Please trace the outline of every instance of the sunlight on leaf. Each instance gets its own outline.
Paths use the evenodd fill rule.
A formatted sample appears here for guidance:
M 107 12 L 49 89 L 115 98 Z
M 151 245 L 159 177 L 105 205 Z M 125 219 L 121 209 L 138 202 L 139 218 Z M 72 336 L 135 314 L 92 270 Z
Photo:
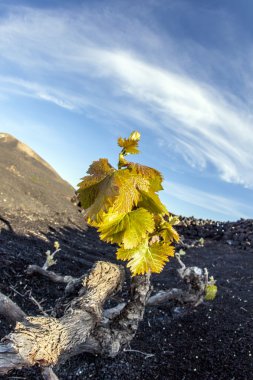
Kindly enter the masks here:
M 164 240 L 165 241 L 174 241 L 178 242 L 180 238 L 178 233 L 177 232 L 170 223 L 166 222 L 162 224 L 162 228 L 160 234 Z
M 155 272 L 159 273 L 163 268 L 169 257 L 174 255 L 174 247 L 169 244 L 174 241 L 179 241 L 179 235 L 173 227 L 178 221 L 178 217 L 172 216 L 160 200 L 157 192 L 163 189 L 162 185 L 163 177 L 159 171 L 150 167 L 127 161 L 126 155 L 139 153 L 138 145 L 140 138 L 140 132 L 133 131 L 128 138 L 118 138 L 118 144 L 122 149 L 119 155 L 118 170 L 114 169 L 105 157 L 91 163 L 87 174 L 79 184 L 78 195 L 81 205 L 85 209 L 84 217 L 88 224 L 97 228 L 101 239 L 107 242 L 118 245 L 117 258 L 123 260 L 129 261 L 128 265 L 133 275 Z
M 111 243 L 116 243 L 119 245 L 123 244 L 124 248 L 127 249 L 133 248 L 139 245 L 144 238 L 148 236 L 146 235 L 154 231 L 154 223 L 153 216 L 146 210 L 142 208 L 138 208 L 138 209 L 125 214 L 115 215 L 108 214 L 104 219 L 103 223 L 99 226 L 98 230 L 101 239 Z
M 135 131 L 130 134 L 129 138 L 121 138 L 121 136 L 118 140 L 118 145 L 123 148 L 124 152 L 123 154 L 139 154 L 138 143 L 140 139 L 140 133 L 136 131 Z
M 160 273 L 162 270 L 166 262 L 169 261 L 169 256 L 174 256 L 174 247 L 168 244 L 156 243 L 150 246 L 149 245 L 147 240 L 140 245 L 133 249 L 127 250 L 123 248 L 119 248 L 117 252 L 117 259 L 130 262 L 126 265 L 130 268 L 133 276 L 140 274 L 144 274 L 149 272 Z

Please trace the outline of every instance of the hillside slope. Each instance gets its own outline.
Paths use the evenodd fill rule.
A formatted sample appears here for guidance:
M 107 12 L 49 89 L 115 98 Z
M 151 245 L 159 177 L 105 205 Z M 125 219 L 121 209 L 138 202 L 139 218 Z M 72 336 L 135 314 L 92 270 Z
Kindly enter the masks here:
M 12 136 L 6 133 L 0 133 L 0 208 L 1 212 L 13 214 L 15 215 L 20 212 L 24 215 L 28 216 L 32 219 L 62 217 L 63 219 L 72 218 L 76 219 L 78 214 L 76 208 L 71 204 L 70 200 L 74 193 L 74 188 L 60 177 L 53 168 L 29 147 Z

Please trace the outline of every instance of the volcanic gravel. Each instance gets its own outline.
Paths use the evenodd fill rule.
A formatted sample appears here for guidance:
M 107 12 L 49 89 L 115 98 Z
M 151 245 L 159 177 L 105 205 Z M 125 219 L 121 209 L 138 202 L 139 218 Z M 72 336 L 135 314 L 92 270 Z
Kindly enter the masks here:
M 129 380 L 137 379 L 214 380 L 251 380 L 253 371 L 253 277 L 252 220 L 242 220 L 232 223 L 226 223 L 198 220 L 194 218 L 181 218 L 181 222 L 177 229 L 187 242 L 192 242 L 204 237 L 204 247 L 189 248 L 183 259 L 186 265 L 191 266 L 207 267 L 210 274 L 217 280 L 218 292 L 216 299 L 211 302 L 206 302 L 195 309 L 184 309 L 171 304 L 146 309 L 144 318 L 130 347 L 115 358 L 103 358 L 89 354 L 84 354 L 74 357 L 54 370 L 61 380 L 82 379 L 110 380 L 114 379 Z M 51 283 L 47 280 L 38 276 L 29 276 L 24 272 L 29 264 L 42 265 L 45 259 L 45 253 L 48 249 L 52 250 L 54 241 L 59 240 L 62 250 L 58 255 L 58 262 L 52 269 L 59 273 L 79 276 L 89 269 L 96 260 L 108 260 L 115 261 L 115 247 L 103 243 L 99 240 L 95 230 L 83 228 L 70 221 L 63 225 L 62 221 L 31 218 L 24 214 L 14 215 L 0 212 L 0 265 L 1 269 L 0 290 L 21 306 L 28 315 L 39 315 L 39 310 L 29 297 L 29 293 L 42 304 L 44 309 L 50 314 L 58 298 L 62 296 L 64 286 Z M 154 291 L 182 285 L 177 276 L 177 262 L 172 259 L 161 274 L 152 276 Z M 1 379 L 18 379 L 41 380 L 41 375 L 38 368 L 14 371 Z M 3 338 L 12 328 L 7 321 L 0 319 L 0 333 Z M 113 301 L 118 302 L 126 295 L 125 291 Z

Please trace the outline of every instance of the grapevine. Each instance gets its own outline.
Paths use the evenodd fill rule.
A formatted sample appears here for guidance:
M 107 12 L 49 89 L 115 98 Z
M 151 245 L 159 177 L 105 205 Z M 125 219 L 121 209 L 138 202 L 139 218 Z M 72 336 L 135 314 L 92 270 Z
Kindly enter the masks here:
M 174 254 L 174 248 L 172 243 L 179 241 L 179 236 L 174 226 L 178 221 L 177 217 L 171 215 L 165 206 L 160 200 L 157 192 L 163 189 L 162 184 L 163 178 L 160 172 L 153 168 L 128 161 L 125 156 L 139 153 L 140 132 L 135 131 L 130 134 L 129 138 L 119 138 L 118 143 L 120 150 L 117 170 L 110 164 L 106 158 L 101 158 L 90 165 L 87 174 L 78 185 L 78 193 L 81 205 L 85 210 L 84 217 L 89 225 L 97 228 L 101 240 L 118 245 L 117 256 L 119 260 L 128 261 L 127 265 L 130 269 L 133 276 L 151 272 L 160 273 L 165 265 Z

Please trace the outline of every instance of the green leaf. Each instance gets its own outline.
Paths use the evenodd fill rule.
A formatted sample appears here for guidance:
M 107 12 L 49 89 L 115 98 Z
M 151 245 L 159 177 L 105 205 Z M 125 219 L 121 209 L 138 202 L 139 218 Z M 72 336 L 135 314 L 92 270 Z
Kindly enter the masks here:
M 90 207 L 95 201 L 98 194 L 99 188 L 99 183 L 102 181 L 95 177 L 87 176 L 88 177 L 84 177 L 82 182 L 78 185 L 80 187 L 77 191 L 80 202 L 83 209 L 86 209 Z
M 206 285 L 205 290 L 205 295 L 204 299 L 207 301 L 211 301 L 215 299 L 217 292 L 218 289 L 217 286 L 213 283 L 211 284 Z
M 186 255 L 186 252 L 182 249 L 180 249 L 178 253 L 179 256 L 182 256 Z
M 119 248 L 117 252 L 117 259 L 130 262 L 126 265 L 130 268 L 133 276 L 148 273 L 150 272 L 159 273 L 161 272 L 166 262 L 169 261 L 169 256 L 174 256 L 174 247 L 168 244 L 155 243 L 149 247 L 148 240 L 145 240 L 142 244 L 132 249 L 127 250 L 123 248 Z
M 119 191 L 118 187 L 114 185 L 114 176 L 116 172 L 107 175 L 102 181 L 98 183 L 92 195 L 95 195 L 93 199 L 93 203 L 86 209 L 85 214 L 85 219 L 92 225 L 102 222 L 104 216 L 112 206 L 114 201 L 118 195 Z M 95 194 L 96 191 L 96 196 Z
M 176 225 L 180 223 L 180 221 L 179 217 L 172 214 L 170 214 L 168 218 L 168 222 L 172 225 Z
M 140 133 L 136 131 L 133 131 L 130 135 L 128 139 L 119 137 L 121 138 L 118 139 L 118 145 L 123 148 L 123 151 L 125 155 L 130 154 L 139 154 L 138 143 L 140 139 Z
M 102 158 L 97 161 L 94 161 L 90 166 L 87 172 L 88 174 L 93 175 L 97 177 L 103 177 L 109 173 L 114 169 L 110 164 L 106 158 Z
M 86 190 L 86 194 L 80 192 L 80 196 L 88 196 L 91 202 L 93 199 L 93 203 L 86 209 L 85 217 L 88 222 L 93 225 L 103 222 L 106 213 L 110 212 L 112 214 L 118 213 L 119 214 L 130 212 L 137 204 L 140 198 L 140 190 L 148 190 L 149 185 L 148 181 L 141 177 L 129 172 L 129 169 L 121 169 L 109 173 L 106 177 L 92 188 L 90 195 Z
M 142 207 L 146 209 L 151 212 L 151 213 L 164 215 L 169 213 L 166 207 L 162 203 L 160 200 L 158 195 L 150 191 L 149 192 L 145 191 L 140 191 L 141 195 L 140 202 L 138 203 L 138 207 Z
M 115 243 L 119 245 L 123 244 L 125 249 L 130 249 L 135 247 L 139 245 L 144 238 L 147 238 L 147 234 L 154 231 L 154 223 L 153 216 L 146 210 L 142 208 L 139 208 L 135 210 L 128 213 L 119 215 L 115 214 L 109 214 L 104 218 L 103 223 L 99 226 L 98 230 L 100 233 L 100 238 L 106 242 Z
M 130 139 L 134 141 L 139 141 L 141 136 L 139 132 L 138 131 L 134 131 L 130 134 L 129 139 Z
M 149 183 L 146 179 L 131 172 L 127 169 L 122 169 L 115 172 L 114 177 L 114 181 L 113 186 L 118 187 L 118 192 L 117 196 L 114 201 L 113 205 L 110 211 L 112 213 L 126 213 L 132 211 L 133 207 L 136 207 L 140 199 L 141 195 L 141 191 L 148 191 L 149 187 Z
M 144 178 L 148 179 L 150 184 L 150 188 L 153 192 L 157 192 L 158 191 L 163 190 L 162 184 L 163 178 L 161 173 L 157 170 L 147 166 L 136 163 L 129 162 L 128 166 L 129 170 L 131 170 L 138 175 L 142 176 Z
M 82 182 L 78 183 L 79 189 L 76 191 L 79 195 L 79 199 L 82 206 L 85 209 L 89 208 L 95 201 L 99 193 L 99 190 L 102 184 L 102 182 L 106 176 L 111 175 L 115 170 L 109 163 L 107 159 L 102 159 L 93 162 L 90 166 L 87 172 L 89 175 L 82 178 Z
M 174 241 L 178 242 L 180 238 L 178 233 L 177 232 L 170 223 L 166 222 L 165 222 L 163 223 L 161 229 L 162 227 L 160 234 L 164 240 L 165 241 Z

